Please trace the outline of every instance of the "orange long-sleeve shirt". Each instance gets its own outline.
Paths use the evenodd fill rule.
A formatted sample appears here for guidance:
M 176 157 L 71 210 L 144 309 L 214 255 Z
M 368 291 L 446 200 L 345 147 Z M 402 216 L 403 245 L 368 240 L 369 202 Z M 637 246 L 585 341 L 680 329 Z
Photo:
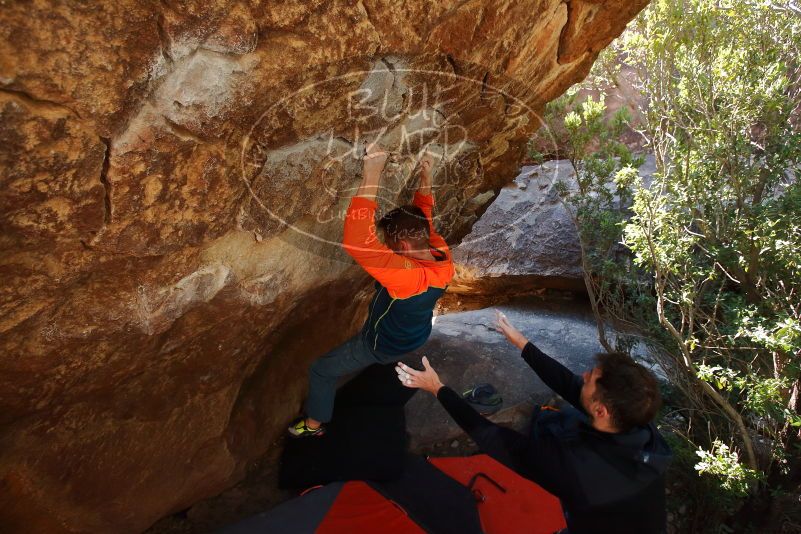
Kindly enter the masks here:
M 450 250 L 444 239 L 435 231 L 432 219 L 434 200 L 432 195 L 423 195 L 416 191 L 412 203 L 423 211 L 429 222 L 430 236 L 429 242 L 435 255 L 439 252 L 445 255 L 445 260 L 436 261 L 419 260 L 397 254 L 381 242 L 376 231 L 375 213 L 377 208 L 376 202 L 367 198 L 356 196 L 352 198 L 346 216 L 344 228 L 343 245 L 347 253 L 387 290 L 391 298 L 404 299 L 424 292 L 430 287 L 444 288 L 454 275 L 454 269 Z

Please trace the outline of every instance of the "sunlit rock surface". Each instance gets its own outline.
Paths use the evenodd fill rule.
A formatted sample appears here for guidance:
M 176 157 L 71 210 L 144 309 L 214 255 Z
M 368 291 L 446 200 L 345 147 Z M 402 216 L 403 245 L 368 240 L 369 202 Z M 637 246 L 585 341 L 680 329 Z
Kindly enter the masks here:
M 360 142 L 378 137 L 393 153 L 380 203 L 384 210 L 411 197 L 417 151 L 431 142 L 445 156 L 435 175 L 440 231 L 453 242 L 464 236 L 501 187 L 512 180 L 543 105 L 586 75 L 596 55 L 645 4 L 645 0 L 333 2 L 311 1 L 39 2 L 6 2 L 0 10 L 0 200 L 0 525 L 5 532 L 137 532 L 163 516 L 217 493 L 241 479 L 251 461 L 266 452 L 305 394 L 307 364 L 346 337 L 364 320 L 369 279 L 339 249 L 343 212 L 358 180 Z

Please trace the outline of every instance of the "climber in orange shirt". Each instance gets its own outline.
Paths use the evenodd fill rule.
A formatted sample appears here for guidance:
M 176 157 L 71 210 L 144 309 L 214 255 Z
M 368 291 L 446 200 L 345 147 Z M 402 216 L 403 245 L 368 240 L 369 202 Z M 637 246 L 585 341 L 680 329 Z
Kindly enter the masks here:
M 324 433 L 323 423 L 330 421 L 332 415 L 337 379 L 376 363 L 389 364 L 399 361 L 408 353 L 423 345 L 431 334 L 433 309 L 455 273 L 450 251 L 445 241 L 436 231 L 432 223 L 433 197 L 431 193 L 433 157 L 428 151 L 421 160 L 420 184 L 411 204 L 393 209 L 375 223 L 377 204 L 375 199 L 387 155 L 377 144 L 371 144 L 364 158 L 362 182 L 347 211 L 344 228 L 343 246 L 348 254 L 376 280 L 376 291 L 370 304 L 368 318 L 360 332 L 316 361 L 310 368 L 309 394 L 306 404 L 306 417 L 300 418 L 289 427 L 289 433 L 296 437 L 319 436 Z M 384 241 L 379 240 L 376 229 L 382 229 Z

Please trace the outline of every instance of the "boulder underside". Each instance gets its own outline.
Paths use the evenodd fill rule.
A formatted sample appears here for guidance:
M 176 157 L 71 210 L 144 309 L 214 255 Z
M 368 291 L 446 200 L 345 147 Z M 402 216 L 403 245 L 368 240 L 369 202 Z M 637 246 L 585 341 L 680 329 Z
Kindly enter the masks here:
M 454 244 L 465 235 L 502 186 L 514 178 L 542 107 L 585 76 L 596 56 L 645 4 L 645 0 L 581 0 L 354 2 L 292 1 L 48 2 L 10 2 L 0 12 L 0 275 L 0 526 L 31 532 L 140 532 L 161 517 L 217 493 L 241 479 L 249 463 L 264 454 L 303 401 L 308 363 L 360 327 L 371 290 L 368 278 L 340 249 L 342 214 L 359 180 L 361 142 L 376 138 L 392 152 L 380 201 L 382 211 L 407 201 L 416 186 L 415 167 L 420 148 L 430 145 L 444 156 L 435 173 L 438 229 Z

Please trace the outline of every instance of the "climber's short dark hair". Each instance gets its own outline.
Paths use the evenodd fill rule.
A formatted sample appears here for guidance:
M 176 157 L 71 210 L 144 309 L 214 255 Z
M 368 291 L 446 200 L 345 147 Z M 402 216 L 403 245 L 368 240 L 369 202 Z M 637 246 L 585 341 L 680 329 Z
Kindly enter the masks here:
M 385 240 L 390 247 L 402 240 L 406 241 L 413 245 L 422 247 L 427 245 L 430 237 L 428 220 L 423 212 L 419 207 L 411 205 L 405 205 L 394 209 L 385 214 L 378 222 L 378 228 L 382 230 Z
M 616 353 L 600 353 L 595 356 L 601 374 L 596 383 L 595 398 L 605 405 L 611 416 L 611 422 L 619 431 L 624 432 L 636 427 L 645 425 L 654 419 L 661 405 L 661 396 L 657 379 L 652 372 L 636 362 L 626 353 L 614 352 Z

